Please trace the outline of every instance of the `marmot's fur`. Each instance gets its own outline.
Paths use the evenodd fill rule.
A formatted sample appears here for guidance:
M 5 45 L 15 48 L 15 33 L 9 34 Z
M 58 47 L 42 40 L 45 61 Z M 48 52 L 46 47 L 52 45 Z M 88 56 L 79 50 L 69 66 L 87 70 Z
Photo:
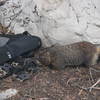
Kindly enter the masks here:
M 83 65 L 88 66 L 95 65 L 97 62 L 100 52 L 100 48 L 97 48 L 96 45 L 89 42 L 76 42 L 78 43 L 74 43 L 69 45 L 62 46 L 60 45 L 56 45 L 50 48 L 45 49 L 39 52 L 37 56 L 38 56 L 38 60 L 43 64 L 47 66 L 50 65 L 51 65 L 55 68 L 59 69 L 59 68 L 61 69 L 65 67 L 66 66 L 76 66 Z

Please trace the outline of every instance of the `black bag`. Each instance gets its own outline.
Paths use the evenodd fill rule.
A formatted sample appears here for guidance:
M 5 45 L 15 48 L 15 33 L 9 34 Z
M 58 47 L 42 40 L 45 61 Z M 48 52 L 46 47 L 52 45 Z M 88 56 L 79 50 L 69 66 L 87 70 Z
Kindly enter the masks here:
M 6 37 L 4 38 L 9 40 L 8 41 L 1 45 L 0 50 L 0 64 L 2 64 L 10 60 L 16 59 L 15 58 L 28 53 L 34 51 L 38 50 L 41 46 L 41 39 L 39 37 L 30 35 L 26 30 L 23 34 L 11 35 L 0 35 L 2 37 Z

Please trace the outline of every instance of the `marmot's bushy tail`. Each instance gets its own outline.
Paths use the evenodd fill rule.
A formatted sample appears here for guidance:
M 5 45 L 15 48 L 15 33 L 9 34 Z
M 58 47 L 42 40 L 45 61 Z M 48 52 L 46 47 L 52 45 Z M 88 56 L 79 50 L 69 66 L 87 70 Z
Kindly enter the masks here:
M 100 47 L 97 47 L 97 52 L 100 56 Z

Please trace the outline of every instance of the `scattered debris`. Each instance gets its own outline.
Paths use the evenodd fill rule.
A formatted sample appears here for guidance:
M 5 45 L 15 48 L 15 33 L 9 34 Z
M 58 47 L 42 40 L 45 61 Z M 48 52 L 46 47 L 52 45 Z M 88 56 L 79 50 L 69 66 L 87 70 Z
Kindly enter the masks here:
M 30 74 L 36 73 L 36 72 L 40 70 L 40 67 L 36 64 L 35 63 L 33 58 L 24 58 L 23 63 L 22 61 L 20 65 L 20 62 L 17 62 L 17 65 L 15 61 L 15 63 L 13 62 L 10 64 L 7 63 L 1 66 L 0 67 L 0 79 L 4 79 L 10 76 L 13 76 L 17 79 L 21 81 L 22 81 L 26 80 L 30 78 Z
M 91 93 L 92 89 L 95 89 L 100 90 L 100 87 L 94 87 L 98 84 L 100 84 L 100 79 L 98 79 L 97 82 L 90 87 L 90 91 Z
M 16 76 L 16 79 L 22 82 L 30 78 L 30 77 L 29 73 L 22 72 L 20 73 Z
M 4 100 L 9 98 L 17 94 L 19 92 L 15 89 L 7 89 L 7 90 L 0 92 L 0 100 Z
M 5 64 L 2 66 L 0 66 L 0 78 L 2 78 L 8 75 L 8 76 L 12 74 L 14 69 L 14 67 L 9 64 Z
M 24 65 L 23 65 L 26 70 L 27 71 L 33 73 L 37 72 L 39 68 L 37 64 L 34 59 L 30 58 L 28 58 L 24 60 Z

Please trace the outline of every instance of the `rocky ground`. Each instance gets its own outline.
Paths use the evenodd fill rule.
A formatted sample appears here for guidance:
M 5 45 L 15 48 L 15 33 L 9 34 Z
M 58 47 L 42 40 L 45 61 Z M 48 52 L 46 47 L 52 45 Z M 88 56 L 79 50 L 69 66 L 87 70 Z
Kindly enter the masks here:
M 69 67 L 64 70 L 58 70 L 60 71 L 54 70 L 52 70 L 48 68 L 44 67 L 39 71 L 33 75 L 32 75 L 30 79 L 23 82 L 16 80 L 11 76 L 1 81 L 0 82 L 0 91 L 5 90 L 9 88 L 14 88 L 18 90 L 19 91 L 17 95 L 7 100 L 100 100 L 100 82 L 98 82 L 92 89 L 91 87 L 97 82 L 100 77 L 100 64 L 97 65 L 90 68 L 86 68 L 82 67 L 73 68 Z
M 7 89 L 12 88 L 17 89 L 18 91 L 17 95 L 7 100 L 100 100 L 100 64 L 98 64 L 89 68 L 83 67 L 78 67 L 72 68 L 74 67 L 68 67 L 64 70 L 58 70 L 60 71 L 55 70 L 52 70 L 46 67 L 39 68 L 42 69 L 32 75 L 31 76 L 29 79 L 23 82 L 21 82 L 17 80 L 12 76 L 5 78 L 7 79 L 1 80 L 0 81 L 0 92 Z

